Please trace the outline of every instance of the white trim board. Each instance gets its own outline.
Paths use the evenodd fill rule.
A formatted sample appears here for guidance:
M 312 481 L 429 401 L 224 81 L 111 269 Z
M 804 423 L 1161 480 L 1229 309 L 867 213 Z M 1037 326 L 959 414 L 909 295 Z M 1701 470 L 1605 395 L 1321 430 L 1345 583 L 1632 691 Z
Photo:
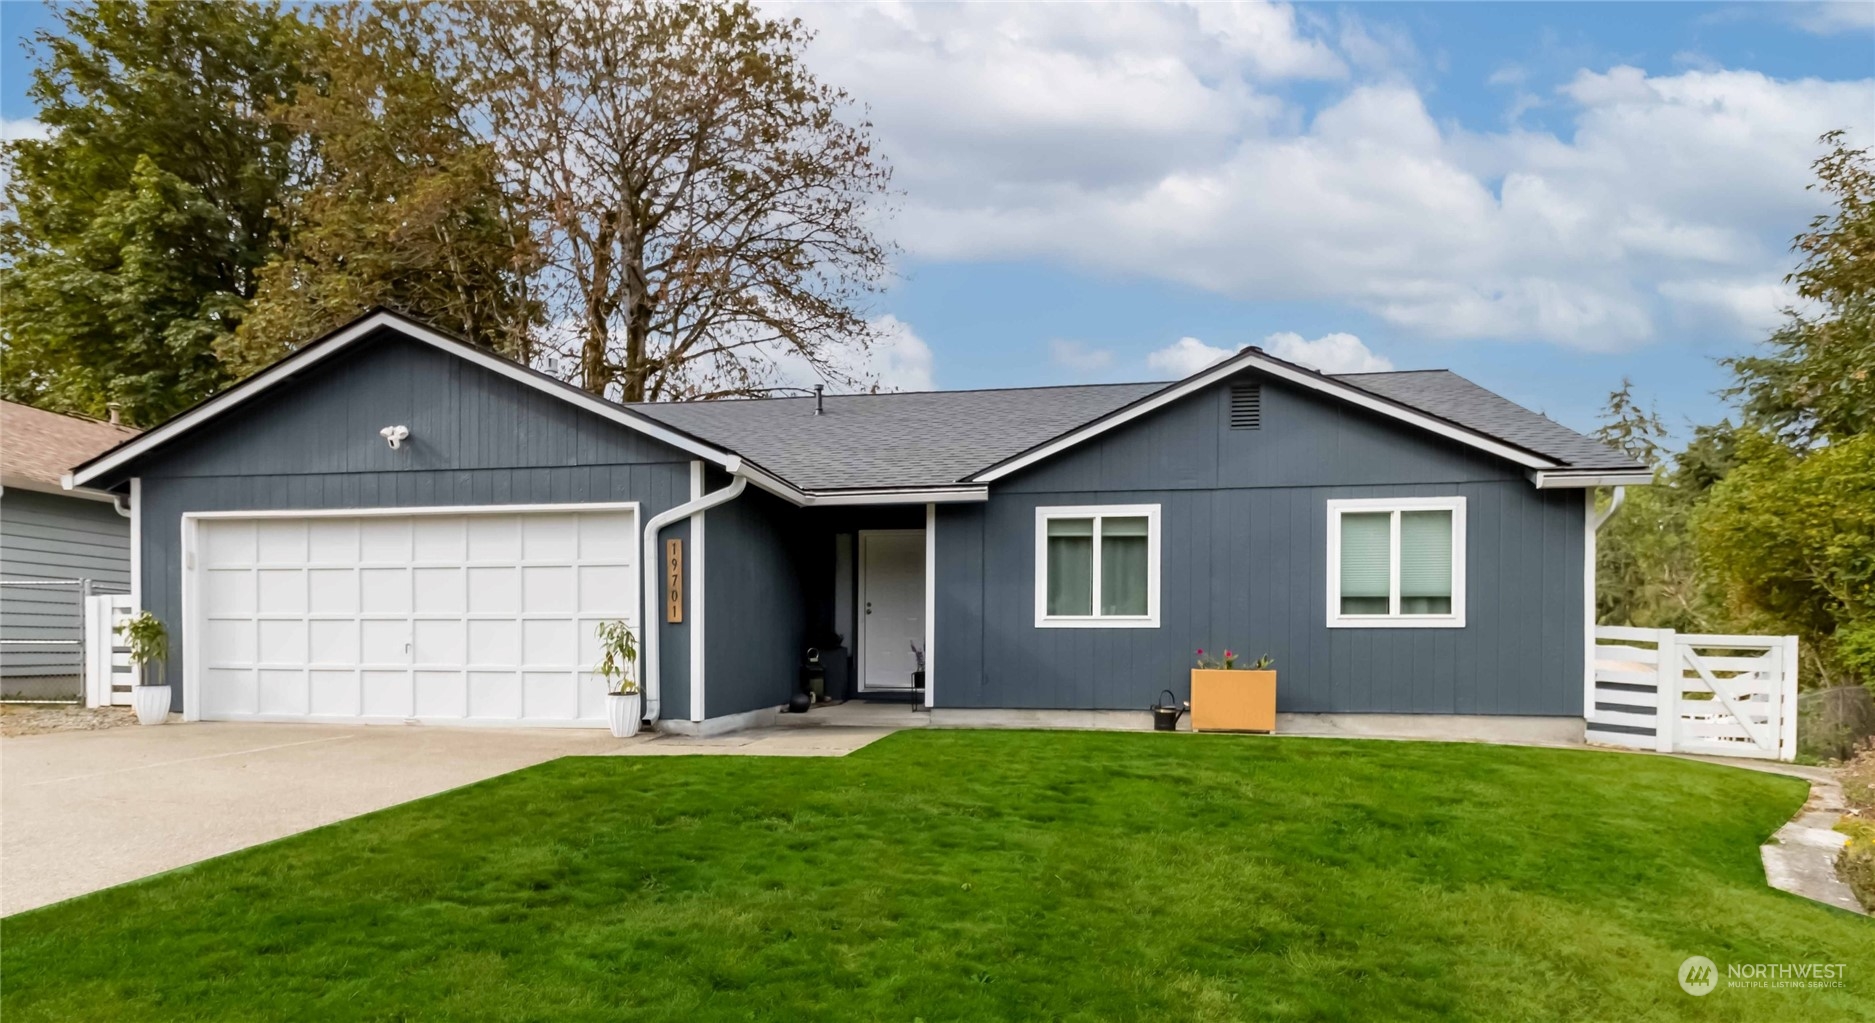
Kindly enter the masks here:
M 1458 629 L 1466 627 L 1466 501 L 1463 496 L 1333 499 L 1326 500 L 1327 522 L 1326 627 L 1342 629 L 1447 628 Z M 1440 615 L 1346 615 L 1340 611 L 1340 516 L 1345 513 L 1369 513 L 1392 512 L 1389 551 L 1389 597 L 1400 594 L 1400 511 L 1443 510 L 1452 512 L 1451 614 Z
M 1528 474 L 1536 489 L 1552 489 L 1593 488 L 1609 486 L 1647 485 L 1654 481 L 1654 472 L 1649 469 L 1632 470 L 1550 471 L 1534 471 Z
M 1124 505 L 1039 506 L 1035 509 L 1034 624 L 1035 628 L 1159 628 L 1161 604 L 1161 506 L 1157 504 Z M 1052 519 L 1090 518 L 1095 519 L 1143 517 L 1148 521 L 1147 614 L 1140 616 L 1103 615 L 1099 613 L 1102 545 L 1097 524 L 1092 545 L 1093 614 L 1084 616 L 1056 616 L 1047 614 L 1047 523 Z
M 336 332 L 295 352 L 255 375 L 67 475 L 66 487 L 79 487 L 166 442 L 244 404 L 307 369 L 342 352 L 380 329 L 389 329 L 589 411 L 700 458 L 727 467 L 734 454 L 712 447 L 605 399 L 565 385 L 494 354 L 483 351 L 393 313 L 380 311 L 368 314 Z
M 927 503 L 925 524 L 925 567 L 924 590 L 925 605 L 924 626 L 924 704 L 926 708 L 934 707 L 934 645 L 936 609 L 937 533 L 937 507 L 935 503 Z
M 700 511 L 690 516 L 691 530 L 690 555 L 687 566 L 689 579 L 688 606 L 690 698 L 690 721 L 703 722 L 706 695 L 704 658 L 705 654 L 705 527 L 707 511 Z M 698 459 L 690 463 L 689 498 L 693 502 L 704 497 L 705 479 L 705 464 Z
M 1559 462 L 1501 442 L 1471 430 L 1397 404 L 1360 389 L 1273 358 L 1255 348 L 1246 348 L 1235 356 L 1135 403 L 1013 458 L 968 477 L 969 482 L 990 483 L 1222 381 L 1246 369 L 1255 369 L 1271 378 L 1320 392 L 1484 451 L 1530 469 L 1555 469 L 1562 466 Z

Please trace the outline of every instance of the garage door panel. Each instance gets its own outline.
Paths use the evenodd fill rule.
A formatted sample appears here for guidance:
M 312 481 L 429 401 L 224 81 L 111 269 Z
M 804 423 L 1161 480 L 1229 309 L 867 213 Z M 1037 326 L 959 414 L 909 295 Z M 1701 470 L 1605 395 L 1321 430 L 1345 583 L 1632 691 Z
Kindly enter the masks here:
M 471 517 L 468 521 L 467 556 L 470 562 L 515 562 L 522 559 L 520 540 L 520 525 L 518 516 L 490 515 Z
M 359 525 L 356 519 L 313 519 L 308 526 L 309 561 L 316 564 L 351 566 L 359 560 Z
M 250 569 L 212 569 L 205 572 L 201 588 L 205 613 L 210 616 L 243 615 L 253 613 L 255 601 L 254 575 Z
M 315 670 L 309 672 L 310 711 L 313 715 L 331 717 L 355 717 L 361 713 L 359 674 L 356 670 Z
M 362 712 L 367 717 L 392 718 L 409 718 L 414 716 L 413 681 L 411 672 L 402 670 L 365 670 L 360 673 Z
M 523 672 L 523 693 L 525 716 L 530 719 L 547 720 L 571 720 L 579 716 L 579 703 L 576 680 L 572 672 Z
M 309 612 L 323 614 L 356 614 L 359 610 L 359 584 L 356 570 L 351 568 L 320 568 L 309 570 L 307 583 Z
M 468 633 L 469 663 L 478 666 L 519 666 L 520 660 L 519 623 L 511 620 L 474 621 Z
M 366 568 L 360 570 L 360 610 L 366 613 L 408 613 L 411 609 L 410 572 L 409 568 Z
M 423 671 L 415 672 L 415 716 L 421 718 L 460 718 L 469 715 L 469 694 L 463 671 Z
M 602 619 L 636 620 L 636 577 L 630 565 L 636 537 L 629 512 L 505 513 L 205 520 L 198 531 L 200 713 L 205 717 L 347 718 L 600 725 L 604 720 L 604 682 L 588 670 L 600 657 L 593 629 Z
M 257 607 L 262 614 L 301 614 L 307 611 L 307 583 L 304 569 L 260 569 L 257 573 Z
M 576 610 L 577 590 L 575 586 L 574 569 L 570 566 L 526 566 L 522 570 L 524 610 L 529 614 L 566 614 Z
M 519 672 L 511 671 L 470 671 L 468 675 L 468 711 L 469 717 L 512 720 L 521 718 L 525 710 Z
M 360 663 L 359 636 L 359 623 L 354 619 L 314 620 L 308 622 L 309 661 L 314 664 L 354 666 Z
M 253 521 L 215 521 L 206 524 L 200 532 L 201 558 L 204 566 L 217 567 L 233 565 L 250 566 L 255 560 L 255 530 Z
M 405 564 L 411 559 L 411 520 L 400 518 L 366 518 L 359 521 L 360 558 L 363 563 L 384 563 Z
M 577 650 L 577 642 L 573 623 L 563 619 L 530 620 L 522 622 L 522 663 L 530 667 L 564 666 L 569 669 L 575 667 L 574 660 Z
M 472 613 L 491 614 L 512 614 L 520 610 L 518 596 L 518 570 L 514 568 L 472 567 L 467 570 L 468 611 Z
M 458 567 L 442 568 L 418 568 L 413 570 L 413 609 L 419 613 L 461 613 L 467 610 L 467 597 L 464 570 Z
M 256 659 L 259 664 L 272 665 L 304 665 L 309 659 L 307 622 L 303 619 L 263 619 L 258 622 L 257 630 L 258 650 Z
M 256 673 L 251 669 L 208 668 L 204 673 L 203 700 L 203 712 L 205 716 L 235 715 L 250 715 L 258 712 Z
M 420 665 L 447 665 L 460 666 L 466 662 L 465 625 L 461 619 L 443 620 L 418 620 L 413 623 L 413 662 Z
M 305 669 L 260 669 L 259 674 L 259 695 L 258 712 L 263 715 L 304 716 L 310 712 L 306 673 Z
M 415 560 L 421 562 L 441 562 L 460 563 L 465 557 L 465 519 L 458 517 L 439 517 L 424 523 L 421 528 L 415 531 L 413 539 L 413 555 Z

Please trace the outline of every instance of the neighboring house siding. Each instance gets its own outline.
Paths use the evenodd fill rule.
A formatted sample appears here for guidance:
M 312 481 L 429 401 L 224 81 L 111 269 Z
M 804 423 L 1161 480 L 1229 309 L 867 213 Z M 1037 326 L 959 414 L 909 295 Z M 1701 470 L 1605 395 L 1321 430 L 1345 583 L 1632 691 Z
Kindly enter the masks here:
M 1582 707 L 1583 503 L 1580 491 L 1536 491 L 1516 467 L 1447 441 L 1270 381 L 1263 384 L 1261 429 L 1229 431 L 1227 387 L 1215 388 L 1071 450 L 995 486 L 988 504 L 940 509 L 935 699 L 940 706 L 1141 709 L 1168 687 L 1183 700 L 1194 650 L 1232 648 L 1249 659 L 1266 652 L 1276 659 L 1280 711 L 1320 713 L 1452 713 L 1580 716 Z M 1462 628 L 1329 629 L 1326 625 L 1327 499 L 1448 495 L 1467 497 L 1467 625 Z M 1161 626 L 1148 629 L 1039 629 L 1034 626 L 1035 507 L 1109 503 L 1162 505 Z
M 707 621 L 705 636 L 706 717 L 719 717 L 785 704 L 798 688 L 800 667 L 808 641 L 811 610 L 808 557 L 832 558 L 831 544 L 809 550 L 809 531 L 806 513 L 750 486 L 739 498 L 705 513 Z M 728 484 L 727 477 L 713 471 L 706 486 L 713 491 Z
M 0 497 L 0 580 L 92 580 L 98 592 L 127 592 L 129 587 L 129 522 L 108 503 L 11 488 Z M 78 641 L 83 633 L 79 587 L 50 586 L 0 587 L 0 639 Z M 76 646 L 24 647 L 0 644 L 0 674 L 8 678 L 47 676 L 76 677 L 81 673 L 81 653 Z M 59 695 L 81 695 L 81 691 L 68 688 Z
M 182 665 L 180 523 L 184 512 L 243 510 L 319 510 L 433 506 L 637 502 L 644 519 L 689 499 L 688 455 L 554 398 L 416 342 L 390 338 L 324 365 L 154 454 L 133 472 L 142 477 L 144 606 L 171 626 L 171 678 L 179 678 Z M 688 624 L 662 626 L 664 715 L 688 716 Z M 412 436 L 395 452 L 377 435 L 381 426 L 409 425 Z M 641 604 L 646 619 L 662 622 L 659 594 L 650 594 Z M 688 527 L 678 525 L 661 536 L 686 536 Z

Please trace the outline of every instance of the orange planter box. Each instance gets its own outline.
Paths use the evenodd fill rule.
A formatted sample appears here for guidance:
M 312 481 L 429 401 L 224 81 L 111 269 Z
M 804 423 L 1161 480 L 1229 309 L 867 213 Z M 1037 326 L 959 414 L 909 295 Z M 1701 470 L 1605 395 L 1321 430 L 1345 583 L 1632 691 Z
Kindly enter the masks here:
M 1191 705 L 1191 724 L 1194 731 L 1242 731 L 1272 733 L 1275 728 L 1276 702 L 1276 672 L 1271 670 L 1192 669 L 1190 679 Z

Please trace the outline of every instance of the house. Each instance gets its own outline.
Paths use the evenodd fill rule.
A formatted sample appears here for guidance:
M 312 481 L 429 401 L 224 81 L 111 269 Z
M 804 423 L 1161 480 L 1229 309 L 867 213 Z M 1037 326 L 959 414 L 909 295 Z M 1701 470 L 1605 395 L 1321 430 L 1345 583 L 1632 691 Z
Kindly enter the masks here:
M 74 699 L 82 695 L 82 597 L 89 593 L 127 592 L 130 572 L 130 526 L 127 509 L 119 510 L 115 496 L 92 488 L 65 490 L 60 483 L 68 468 L 137 434 L 125 426 L 41 410 L 24 404 L 0 400 L 0 695 L 28 699 Z
M 604 721 L 591 632 L 602 619 L 644 622 L 646 715 L 666 729 L 707 733 L 757 722 L 797 691 L 804 648 L 838 635 L 854 651 L 859 695 L 912 697 L 949 722 L 1138 722 L 1163 688 L 1182 695 L 1194 649 L 1228 647 L 1276 658 L 1285 713 L 1417 716 L 1457 735 L 1488 724 L 1535 736 L 1581 735 L 1593 595 L 1592 487 L 1646 482 L 1648 471 L 1625 456 L 1444 371 L 1326 376 L 1251 349 L 1179 382 L 620 406 L 386 312 L 375 312 L 72 472 L 70 483 L 129 497 L 137 600 L 170 625 L 177 707 L 187 718 L 597 725 Z

